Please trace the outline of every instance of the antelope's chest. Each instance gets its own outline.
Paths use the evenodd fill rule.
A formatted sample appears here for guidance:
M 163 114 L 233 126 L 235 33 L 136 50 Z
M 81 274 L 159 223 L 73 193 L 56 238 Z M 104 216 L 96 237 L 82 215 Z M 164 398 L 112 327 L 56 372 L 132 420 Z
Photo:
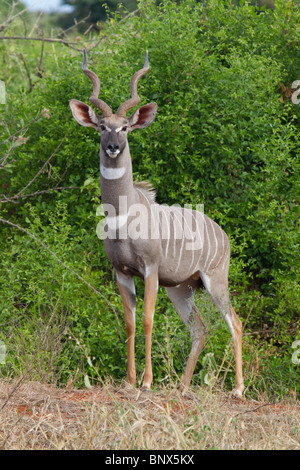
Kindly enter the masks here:
M 145 268 L 151 265 L 156 264 L 159 258 L 159 250 L 148 240 L 124 240 L 120 239 L 112 240 L 108 239 L 104 241 L 105 252 L 107 256 L 116 270 L 127 273 L 143 277 L 145 272 Z

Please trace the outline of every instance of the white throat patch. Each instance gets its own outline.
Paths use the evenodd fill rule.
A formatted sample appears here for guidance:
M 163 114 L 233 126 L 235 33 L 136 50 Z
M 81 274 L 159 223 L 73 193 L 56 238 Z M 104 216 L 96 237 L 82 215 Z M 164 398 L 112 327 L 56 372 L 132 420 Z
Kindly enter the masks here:
M 100 165 L 100 172 L 103 177 L 103 178 L 111 180 L 121 178 L 125 173 L 126 169 L 125 167 L 115 168 L 108 168 L 101 164 Z

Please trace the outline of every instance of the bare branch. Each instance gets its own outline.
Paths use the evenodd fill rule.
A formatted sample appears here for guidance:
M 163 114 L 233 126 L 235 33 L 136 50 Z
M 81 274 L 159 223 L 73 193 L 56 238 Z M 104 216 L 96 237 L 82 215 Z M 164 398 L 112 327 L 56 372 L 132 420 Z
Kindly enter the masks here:
M 22 53 L 20 53 L 19 56 L 22 61 L 24 65 L 24 66 L 27 76 L 29 83 L 29 94 L 33 89 L 34 87 L 27 64 Z
M 17 4 L 16 2 L 13 2 L 11 6 L 11 10 L 8 15 L 7 20 L 6 18 L 5 22 L 0 25 L 0 31 L 4 31 L 7 24 L 9 24 L 11 18 L 13 14 L 15 8 Z
M 10 12 L 8 17 L 0 26 L 0 31 L 4 31 L 9 24 L 16 18 L 24 13 L 29 10 L 30 6 L 27 7 L 14 15 L 13 14 L 13 13 L 18 2 L 13 2 L 11 12 Z
M 31 30 L 28 36 L 30 38 L 34 31 L 37 26 L 38 23 L 41 17 L 44 13 L 44 12 L 45 11 L 41 10 Z
M 36 179 L 43 171 L 53 157 L 57 152 L 66 138 L 68 134 L 68 132 L 67 132 L 56 148 L 54 152 L 52 153 L 48 159 L 40 169 L 29 183 L 20 191 L 12 198 L 15 198 L 21 195 Z
M 58 191 L 67 190 L 80 189 L 80 186 L 71 186 L 67 187 L 58 187 L 50 188 L 46 190 L 43 190 L 37 191 L 31 194 L 23 195 L 17 195 L 9 197 L 8 197 L 3 194 L 1 195 L 4 199 L 0 199 L 0 203 L 13 202 L 14 202 L 20 199 L 26 198 L 33 197 L 43 194 L 51 194 L 51 191 Z
M 38 66 L 38 71 L 36 72 L 39 77 L 42 77 L 42 72 L 43 72 L 42 68 L 42 64 L 44 53 L 44 40 L 42 43 L 40 59 Z
M 12 143 L 7 153 L 3 158 L 0 165 L 0 169 L 4 168 L 5 165 L 7 161 L 9 156 L 14 149 L 15 148 L 14 143 Z
M 88 53 L 92 49 L 96 48 L 101 41 L 106 39 L 110 37 L 110 35 L 106 35 L 101 37 L 100 38 L 97 42 L 93 44 L 89 47 L 86 48 Z M 138 12 L 139 12 L 139 8 L 137 8 L 137 9 L 132 12 L 131 12 L 119 21 L 117 24 L 118 25 L 124 22 L 130 17 L 134 15 Z M 113 34 L 112 36 L 114 36 Z
M 35 37 L 15 36 L 0 36 L 0 40 L 22 40 L 37 41 L 41 41 L 53 43 L 60 43 L 65 45 L 79 52 L 82 52 L 82 50 L 73 46 L 73 44 L 77 44 L 77 42 L 69 42 L 65 40 L 61 39 L 49 38 L 38 37 L 40 38 Z
M 91 16 L 91 12 L 89 12 L 89 13 L 86 17 L 79 21 L 75 23 L 71 26 L 65 30 L 60 31 L 56 36 L 65 35 L 66 35 L 66 33 L 77 27 L 80 24 L 85 22 Z
M 71 268 L 58 258 L 58 256 L 33 234 L 24 228 L 10 221 L 6 220 L 1 217 L 0 218 L 0 222 L 4 223 L 16 228 L 21 231 L 22 231 L 32 238 L 53 256 L 64 268 L 68 270 L 72 273 L 81 281 L 85 284 L 91 289 L 98 295 L 103 298 L 113 311 L 115 314 L 120 328 L 120 326 L 118 316 L 116 311 L 114 307 L 104 295 L 87 281 L 74 270 Z
M 6 143 L 24 130 L 28 128 L 30 125 L 36 121 L 42 116 L 43 112 L 41 112 L 31 121 L 27 124 L 21 128 L 2 142 L 1 141 L 0 146 L 4 145 Z

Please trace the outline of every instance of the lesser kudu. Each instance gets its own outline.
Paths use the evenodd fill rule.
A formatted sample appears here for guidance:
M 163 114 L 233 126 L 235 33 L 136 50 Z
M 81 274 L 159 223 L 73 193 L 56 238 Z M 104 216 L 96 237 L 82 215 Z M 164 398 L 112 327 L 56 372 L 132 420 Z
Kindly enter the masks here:
M 242 371 L 242 326 L 230 302 L 228 287 L 228 275 L 230 256 L 230 247 L 227 235 L 215 222 L 201 212 L 184 208 L 160 205 L 155 202 L 152 189 L 146 186 L 134 184 L 131 159 L 127 137 L 128 133 L 136 129 L 145 128 L 151 124 L 157 111 L 157 103 L 151 103 L 138 108 L 130 117 L 126 117 L 127 112 L 141 101 L 137 91 L 137 82 L 149 69 L 148 54 L 146 53 L 144 66 L 133 75 L 130 85 L 131 98 L 122 104 L 114 114 L 109 106 L 99 98 L 100 88 L 100 81 L 97 75 L 88 68 L 86 51 L 84 51 L 82 70 L 90 79 L 93 85 L 93 92 L 90 98 L 91 103 L 100 110 L 101 115 L 97 115 L 91 107 L 80 101 L 72 99 L 70 105 L 75 120 L 81 125 L 93 128 L 101 134 L 100 153 L 100 179 L 102 203 L 106 214 L 104 245 L 106 253 L 116 271 L 116 276 L 124 308 L 128 352 L 127 381 L 134 386 L 136 379 L 135 358 L 134 354 L 135 340 L 135 316 L 136 300 L 134 276 L 139 276 L 145 283 L 143 324 L 145 335 L 146 358 L 143 385 L 143 389 L 149 390 L 152 382 L 151 345 L 154 312 L 158 286 L 164 286 L 169 297 L 178 313 L 190 332 L 192 344 L 185 371 L 181 380 L 181 387 L 184 391 L 189 385 L 201 350 L 205 339 L 205 327 L 194 301 L 195 289 L 203 284 L 228 326 L 234 342 L 236 374 L 235 396 L 241 396 L 244 390 Z

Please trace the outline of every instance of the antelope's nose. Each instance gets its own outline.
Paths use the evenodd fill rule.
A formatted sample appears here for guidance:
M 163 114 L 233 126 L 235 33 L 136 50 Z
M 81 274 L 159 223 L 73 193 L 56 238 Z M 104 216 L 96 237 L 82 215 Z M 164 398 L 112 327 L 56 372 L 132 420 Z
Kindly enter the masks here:
M 118 149 L 119 151 L 119 145 L 117 144 L 109 144 L 107 147 L 107 149 L 111 151 L 113 153 L 115 153 Z

